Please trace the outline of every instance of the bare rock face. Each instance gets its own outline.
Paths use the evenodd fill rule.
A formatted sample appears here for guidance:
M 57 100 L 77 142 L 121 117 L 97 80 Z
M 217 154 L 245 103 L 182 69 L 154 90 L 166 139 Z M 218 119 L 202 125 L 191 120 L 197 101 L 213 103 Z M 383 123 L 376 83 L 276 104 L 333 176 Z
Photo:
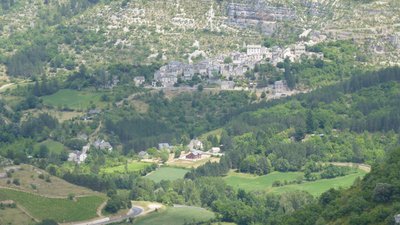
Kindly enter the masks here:
M 296 19 L 296 14 L 294 10 L 286 7 L 273 6 L 263 1 L 249 1 L 242 3 L 228 3 L 227 8 L 228 24 L 236 26 L 243 28 L 252 27 L 258 28 L 262 32 L 268 35 L 272 34 L 276 27 L 276 23 L 280 21 L 287 21 Z

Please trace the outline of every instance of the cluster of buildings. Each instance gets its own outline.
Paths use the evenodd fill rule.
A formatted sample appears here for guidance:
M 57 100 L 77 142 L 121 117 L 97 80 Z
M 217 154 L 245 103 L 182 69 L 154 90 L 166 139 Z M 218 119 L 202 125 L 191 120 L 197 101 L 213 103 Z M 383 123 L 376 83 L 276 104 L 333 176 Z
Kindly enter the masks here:
M 189 81 L 196 75 L 200 76 L 203 79 L 215 80 L 222 78 L 226 80 L 245 79 L 246 72 L 254 69 L 256 65 L 263 62 L 263 61 L 268 62 L 276 66 L 279 62 L 283 62 L 287 57 L 292 61 L 297 61 L 303 56 L 310 57 L 323 58 L 323 54 L 319 53 L 307 52 L 305 43 L 298 43 L 286 48 L 281 48 L 277 46 L 271 48 L 267 48 L 260 45 L 247 45 L 246 52 L 233 52 L 229 54 L 217 56 L 216 58 L 207 59 L 195 64 L 187 64 L 180 62 L 174 61 L 160 68 L 154 75 L 154 80 L 152 84 L 155 87 L 159 86 L 164 87 L 171 87 L 179 81 Z M 220 82 L 222 89 L 232 89 L 232 82 Z M 139 80 L 139 78 L 135 78 L 135 83 L 140 84 L 144 80 Z
M 104 150 L 110 152 L 114 149 L 110 143 L 103 140 L 97 140 L 92 144 L 88 143 L 84 146 L 82 147 L 81 151 L 76 150 L 76 151 L 70 153 L 68 159 L 68 161 L 74 162 L 78 164 L 82 163 L 87 159 L 89 151 L 91 148 L 92 147 L 98 150 Z
M 220 156 L 222 155 L 220 147 L 213 147 L 207 151 L 204 151 L 204 146 L 203 144 L 200 140 L 196 139 L 192 139 L 194 140 L 191 140 L 187 147 L 188 151 L 187 152 L 182 154 L 179 158 L 179 160 L 187 160 L 194 161 L 212 156 Z M 163 150 L 172 151 L 174 147 L 167 143 L 159 143 L 158 145 L 158 149 L 159 151 Z M 145 151 L 142 151 L 138 153 L 139 158 L 144 159 L 149 159 L 150 155 Z

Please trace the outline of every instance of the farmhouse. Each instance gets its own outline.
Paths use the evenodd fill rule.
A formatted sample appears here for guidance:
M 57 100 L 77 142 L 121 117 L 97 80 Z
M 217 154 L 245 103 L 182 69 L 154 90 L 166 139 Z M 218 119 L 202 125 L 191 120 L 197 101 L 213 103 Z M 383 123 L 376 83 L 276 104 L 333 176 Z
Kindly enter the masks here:
M 189 149 L 192 149 L 203 150 L 203 143 L 199 140 L 197 139 L 193 139 L 189 144 Z
M 218 147 L 212 147 L 210 151 L 210 153 L 220 153 L 221 149 Z
M 145 159 L 149 157 L 149 154 L 145 151 L 140 151 L 138 154 L 139 157 L 143 159 Z
M 197 151 L 195 150 L 193 151 L 187 155 L 186 156 L 186 157 L 184 158 L 193 160 L 197 159 L 200 159 L 202 155 L 202 152 L 201 151 Z
M 85 161 L 87 157 L 87 153 L 82 152 L 78 151 L 76 151 L 74 152 L 69 154 L 68 159 L 68 161 L 75 162 L 79 164 Z
M 95 141 L 93 145 L 96 149 L 105 150 L 112 151 L 113 149 L 113 148 L 110 143 L 103 140 L 99 140 Z

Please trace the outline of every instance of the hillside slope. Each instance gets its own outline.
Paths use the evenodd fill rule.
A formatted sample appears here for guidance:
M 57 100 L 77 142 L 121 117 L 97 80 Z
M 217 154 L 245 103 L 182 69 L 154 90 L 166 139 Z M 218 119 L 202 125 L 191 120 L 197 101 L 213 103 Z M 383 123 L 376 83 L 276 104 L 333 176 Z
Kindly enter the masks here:
M 267 35 L 284 43 L 292 43 L 298 40 L 300 35 L 307 40 L 320 41 L 342 39 L 354 39 L 366 53 L 373 56 L 371 63 L 395 63 L 400 50 L 399 31 L 400 18 L 397 12 L 400 7 L 399 2 L 395 0 L 371 1 L 345 0 L 305 0 L 301 1 L 281 0 L 267 0 L 249 1 L 244 0 L 228 1 L 216 1 L 212 0 L 194 1 L 185 0 L 151 1 L 144 0 L 136 1 L 125 0 L 109 1 L 87 0 L 67 0 L 59 2 L 18 0 L 14 4 L 2 5 L 0 24 L 0 73 L 5 73 L 5 66 L 10 62 L 9 58 L 20 52 L 28 56 L 29 47 L 47 43 L 44 50 L 50 55 L 42 58 L 47 67 L 46 72 L 53 74 L 75 69 L 82 63 L 94 67 L 116 63 L 139 64 L 156 62 L 165 63 L 174 60 L 186 61 L 190 59 L 194 61 L 226 52 L 242 50 L 245 44 L 261 44 Z

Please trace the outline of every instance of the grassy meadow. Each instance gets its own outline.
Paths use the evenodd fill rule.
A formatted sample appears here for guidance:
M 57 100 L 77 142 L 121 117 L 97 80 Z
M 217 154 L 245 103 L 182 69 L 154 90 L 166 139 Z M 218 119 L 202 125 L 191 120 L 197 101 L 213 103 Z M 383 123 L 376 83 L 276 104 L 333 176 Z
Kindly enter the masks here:
M 8 189 L 0 189 L 0 201 L 5 200 L 12 200 L 29 212 L 34 217 L 39 220 L 48 219 L 52 219 L 58 222 L 68 222 L 86 220 L 96 217 L 97 208 L 106 200 L 102 197 L 98 196 L 88 196 L 76 198 L 76 200 L 69 200 L 66 198 L 49 198 L 29 193 Z
M 51 140 L 47 140 L 40 143 L 35 144 L 34 147 L 34 152 L 37 153 L 39 152 L 40 148 L 41 145 L 45 145 L 49 150 L 52 153 L 56 153 L 61 154 L 59 153 L 63 152 L 66 147 L 61 143 L 56 141 Z
M 299 190 L 305 191 L 315 196 L 319 196 L 320 195 L 331 188 L 347 188 L 351 186 L 357 178 L 362 178 L 366 173 L 365 171 L 360 170 L 355 173 L 350 174 L 342 177 L 338 177 L 331 179 L 323 179 L 311 182 L 305 182 L 301 184 L 296 184 L 288 185 L 280 187 L 276 187 L 272 188 L 272 192 L 277 193 L 290 192 L 288 191 Z
M 80 91 L 68 89 L 63 89 L 53 94 L 43 97 L 44 104 L 49 105 L 56 107 L 65 107 L 76 110 L 85 110 L 89 108 L 93 103 L 98 108 L 102 94 L 98 92 Z
M 152 165 L 149 163 L 136 161 L 132 161 L 127 164 L 124 164 L 116 166 L 102 168 L 100 169 L 100 173 L 104 174 L 123 173 L 136 172 L 141 170 L 145 168 L 150 165 Z
M 187 222 L 192 222 L 197 221 L 195 222 L 207 221 L 211 219 L 215 216 L 213 212 L 207 210 L 202 208 L 192 207 L 169 207 L 164 210 L 160 210 L 156 212 L 151 213 L 143 217 L 139 217 L 134 223 L 134 225 L 152 225 L 156 224 L 171 225 L 183 225 Z
M 259 176 L 239 173 L 230 172 L 224 179 L 228 185 L 230 185 L 235 188 L 240 188 L 248 191 L 252 191 L 263 190 L 268 192 L 277 193 L 281 193 L 289 191 L 300 190 L 306 191 L 315 196 L 318 196 L 324 192 L 331 188 L 338 188 L 342 187 L 345 188 L 351 186 L 356 178 L 358 177 L 362 178 L 367 172 L 357 169 L 355 172 L 342 177 L 338 177 L 331 179 L 321 179 L 316 181 L 308 182 L 304 181 L 303 183 L 299 184 L 293 184 L 277 187 L 272 187 L 273 181 L 291 181 L 296 180 L 300 177 L 304 177 L 302 172 L 273 172 L 269 174 L 263 176 Z
M 160 182 L 162 180 L 169 180 L 171 181 L 184 178 L 184 175 L 190 170 L 179 168 L 166 167 L 162 167 L 154 171 L 145 177 L 156 182 Z

